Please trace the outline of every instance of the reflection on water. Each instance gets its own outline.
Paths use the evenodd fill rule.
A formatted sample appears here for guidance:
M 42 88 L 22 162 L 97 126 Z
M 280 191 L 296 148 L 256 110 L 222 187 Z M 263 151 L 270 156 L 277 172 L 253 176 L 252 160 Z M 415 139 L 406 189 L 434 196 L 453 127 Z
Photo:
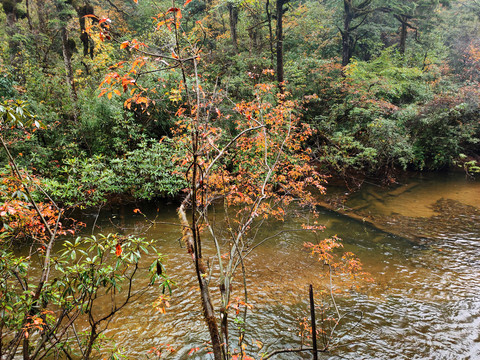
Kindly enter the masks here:
M 417 217 L 429 217 L 435 215 L 435 212 L 431 205 L 441 198 L 457 201 L 465 205 L 470 205 L 478 208 L 480 205 L 480 182 L 473 179 L 468 179 L 462 174 L 449 175 L 443 174 L 433 174 L 431 175 L 424 175 L 408 181 L 393 188 L 384 188 L 371 184 L 365 184 L 362 191 L 356 193 L 348 200 L 348 205 L 354 208 L 361 207 L 363 212 L 370 212 L 375 214 L 408 216 Z
M 344 241 L 345 249 L 358 255 L 376 282 L 359 293 L 345 292 L 337 298 L 341 312 L 358 309 L 364 312 L 364 318 L 358 328 L 333 341 L 339 346 L 323 356 L 329 359 L 480 359 L 480 183 L 469 181 L 462 177 L 446 177 L 442 179 L 414 179 L 413 185 L 395 189 L 366 188 L 354 196 L 347 204 L 386 222 L 406 233 L 420 232 L 422 241 L 418 243 L 379 231 L 331 212 L 321 213 L 321 221 L 328 226 L 322 237 L 338 234 Z M 299 232 L 287 232 L 256 249 L 246 264 L 248 276 L 249 301 L 254 307 L 249 316 L 247 330 L 247 349 L 254 355 L 286 347 L 299 346 L 299 320 L 308 315 L 307 286 L 311 283 L 318 292 L 327 285 L 321 275 L 324 270 L 303 248 L 303 241 L 314 240 Z M 177 282 L 166 314 L 156 313 L 151 304 L 159 294 L 159 289 L 151 289 L 142 299 L 121 313 L 110 326 L 107 336 L 112 337 L 130 358 L 142 358 L 153 347 L 161 349 L 169 345 L 176 349 L 167 359 L 208 358 L 204 351 L 188 357 L 189 351 L 195 347 L 203 348 L 209 339 L 203 320 L 190 258 L 179 242 L 179 229 L 172 225 L 157 225 L 148 231 L 147 236 L 158 239 L 158 246 L 168 257 L 167 268 L 172 278 Z M 260 236 L 269 236 L 275 231 L 298 228 L 299 220 L 292 219 L 283 224 L 271 223 Z M 165 222 L 176 222 L 174 206 L 164 206 L 158 214 L 158 219 Z M 123 226 L 139 229 L 143 225 L 142 217 L 127 209 L 132 216 L 124 220 Z M 103 218 L 99 220 L 103 232 L 112 231 L 110 220 Z M 311 358 L 310 354 L 298 355 L 283 354 L 275 359 Z M 339 333 L 356 323 L 355 317 L 349 316 Z M 264 345 L 260 351 L 254 340 L 260 340 Z M 234 288 L 241 289 L 241 283 L 235 283 Z M 233 322 L 231 332 L 237 333 Z

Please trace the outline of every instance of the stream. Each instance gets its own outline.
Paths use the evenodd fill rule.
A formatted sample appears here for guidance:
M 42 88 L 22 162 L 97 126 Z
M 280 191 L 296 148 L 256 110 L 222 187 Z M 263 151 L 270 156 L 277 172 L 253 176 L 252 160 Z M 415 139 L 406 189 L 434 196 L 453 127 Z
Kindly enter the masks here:
M 387 189 L 372 185 L 365 185 L 362 190 L 351 195 L 342 205 L 359 215 L 371 217 L 392 231 L 379 231 L 369 225 L 328 210 L 320 210 L 320 221 L 327 229 L 318 235 L 323 238 L 338 235 L 343 241 L 345 251 L 352 251 L 358 256 L 374 281 L 357 289 L 345 288 L 334 278 L 335 299 L 341 315 L 345 316 L 333 336 L 331 350 L 319 358 L 332 359 L 480 359 L 480 182 L 457 173 L 416 176 L 401 184 Z M 316 305 L 331 303 L 326 279 L 324 266 L 316 261 L 303 246 L 304 241 L 315 241 L 314 235 L 297 232 L 284 232 L 279 236 L 262 244 L 251 255 L 246 263 L 250 310 L 248 315 L 245 340 L 247 354 L 256 358 L 273 350 L 300 346 L 300 321 L 309 316 L 308 285 L 312 284 L 316 292 Z M 153 347 L 162 352 L 161 359 L 209 359 L 205 349 L 209 337 L 203 319 L 191 258 L 180 244 L 180 232 L 177 226 L 157 224 L 146 232 L 146 237 L 157 239 L 158 248 L 168 259 L 165 266 L 170 277 L 176 282 L 166 314 L 156 311 L 152 304 L 162 291 L 153 287 L 138 301 L 120 312 L 105 333 L 129 359 L 146 358 Z M 123 210 L 124 216 L 106 211 L 96 221 L 101 233 L 118 231 L 117 226 L 125 227 L 125 233 L 141 233 L 146 225 L 142 215 L 133 213 L 133 207 Z M 175 204 L 162 204 L 159 208 L 141 209 L 148 216 L 163 222 L 177 222 Z M 265 238 L 278 231 L 298 228 L 303 220 L 289 217 L 284 223 L 272 222 L 263 227 L 257 239 Z M 311 353 L 278 355 L 274 359 L 311 359 Z M 232 320 L 230 330 L 235 339 L 238 335 L 237 326 Z M 89 223 L 93 223 L 94 214 L 85 215 Z M 205 239 L 206 253 L 213 250 Z M 242 289 L 238 280 L 233 287 Z

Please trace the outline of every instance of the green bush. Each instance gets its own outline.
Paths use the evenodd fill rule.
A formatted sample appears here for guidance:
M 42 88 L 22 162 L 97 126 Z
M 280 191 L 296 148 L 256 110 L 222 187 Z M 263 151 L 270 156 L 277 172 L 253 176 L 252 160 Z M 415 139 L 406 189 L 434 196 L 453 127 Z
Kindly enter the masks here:
M 167 138 L 160 142 L 152 140 L 142 142 L 137 149 L 128 152 L 121 158 L 110 159 L 99 154 L 89 158 L 72 158 L 67 160 L 61 168 L 62 176 L 45 180 L 46 189 L 54 199 L 67 205 L 93 206 L 103 202 L 113 195 L 130 196 L 136 199 L 150 199 L 176 195 L 187 186 L 183 170 L 175 164 L 174 158 L 180 158 L 182 150 L 176 148 L 174 143 Z
M 451 166 L 461 153 L 473 153 L 480 140 L 480 126 L 478 122 L 478 117 L 480 110 L 477 104 L 461 102 L 461 95 L 458 97 L 453 96 L 447 97 L 440 97 L 423 107 L 416 117 L 407 122 L 410 128 L 413 144 L 415 157 L 414 164 L 417 168 L 422 169 L 426 168 L 432 170 L 439 169 Z

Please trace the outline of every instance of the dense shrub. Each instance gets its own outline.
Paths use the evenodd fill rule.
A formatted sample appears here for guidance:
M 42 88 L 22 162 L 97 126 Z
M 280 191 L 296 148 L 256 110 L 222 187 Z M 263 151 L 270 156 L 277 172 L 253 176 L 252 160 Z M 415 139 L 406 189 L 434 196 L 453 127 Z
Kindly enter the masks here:
M 69 158 L 62 167 L 62 177 L 45 180 L 45 187 L 55 200 L 68 205 L 74 205 L 93 206 L 105 201 L 110 197 L 116 195 L 128 195 L 135 199 L 145 199 L 149 200 L 158 197 L 176 196 L 186 185 L 184 171 L 181 167 L 176 166 L 176 160 L 182 157 L 181 149 L 177 149 L 172 141 L 165 139 L 161 141 L 143 141 L 137 149 L 127 152 L 124 157 L 110 159 L 101 155 L 84 158 Z

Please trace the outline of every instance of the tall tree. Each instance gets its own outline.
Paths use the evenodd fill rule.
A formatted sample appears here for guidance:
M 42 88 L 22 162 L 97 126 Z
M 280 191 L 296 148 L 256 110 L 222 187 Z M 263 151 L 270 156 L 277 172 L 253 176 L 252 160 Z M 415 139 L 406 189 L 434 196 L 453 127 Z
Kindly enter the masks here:
M 68 23 L 72 16 L 73 12 L 71 5 L 62 0 L 58 0 L 54 3 L 58 12 L 60 28 L 59 31 L 61 36 L 62 46 L 62 52 L 66 79 L 68 90 L 70 94 L 70 99 L 74 109 L 73 113 L 73 117 L 76 122 L 77 119 L 77 104 L 78 98 L 74 78 L 72 63 L 72 58 L 73 54 L 76 50 L 76 45 L 74 40 L 69 38 L 69 33 L 67 27 Z
M 19 30 L 18 31 L 17 23 L 18 19 L 26 15 L 19 5 L 21 4 L 22 0 L 1 0 L 1 4 L 4 12 L 6 16 L 6 33 L 8 38 L 8 42 L 11 55 L 10 58 L 10 62 L 15 66 L 15 59 L 17 55 L 19 48 L 19 44 L 15 37 Z
M 393 1 L 387 2 L 387 6 L 392 15 L 400 24 L 398 47 L 400 53 L 404 54 L 406 49 L 406 45 L 408 33 L 408 29 L 414 30 L 417 41 L 418 39 L 418 33 L 421 26 L 434 19 L 436 8 L 440 5 L 440 0 L 395 0 Z M 448 5 L 449 1 L 447 0 L 441 2 L 444 5 Z
M 286 11 L 285 6 L 290 0 L 276 0 L 276 62 L 277 80 L 279 84 L 280 93 L 284 93 L 284 56 L 283 51 L 284 47 L 283 40 L 283 15 Z
M 238 11 L 238 6 L 236 2 L 234 1 L 229 0 L 228 2 L 227 0 L 227 6 L 229 13 L 229 20 L 230 32 L 233 48 L 235 53 L 239 52 L 238 51 L 238 39 L 237 28 L 239 12 Z
M 372 7 L 372 0 L 364 0 L 357 4 L 355 0 L 343 0 L 343 28 L 338 27 L 342 37 L 342 66 L 346 66 L 350 62 L 354 49 L 359 37 L 356 31 L 366 20 L 369 14 L 375 10 Z

